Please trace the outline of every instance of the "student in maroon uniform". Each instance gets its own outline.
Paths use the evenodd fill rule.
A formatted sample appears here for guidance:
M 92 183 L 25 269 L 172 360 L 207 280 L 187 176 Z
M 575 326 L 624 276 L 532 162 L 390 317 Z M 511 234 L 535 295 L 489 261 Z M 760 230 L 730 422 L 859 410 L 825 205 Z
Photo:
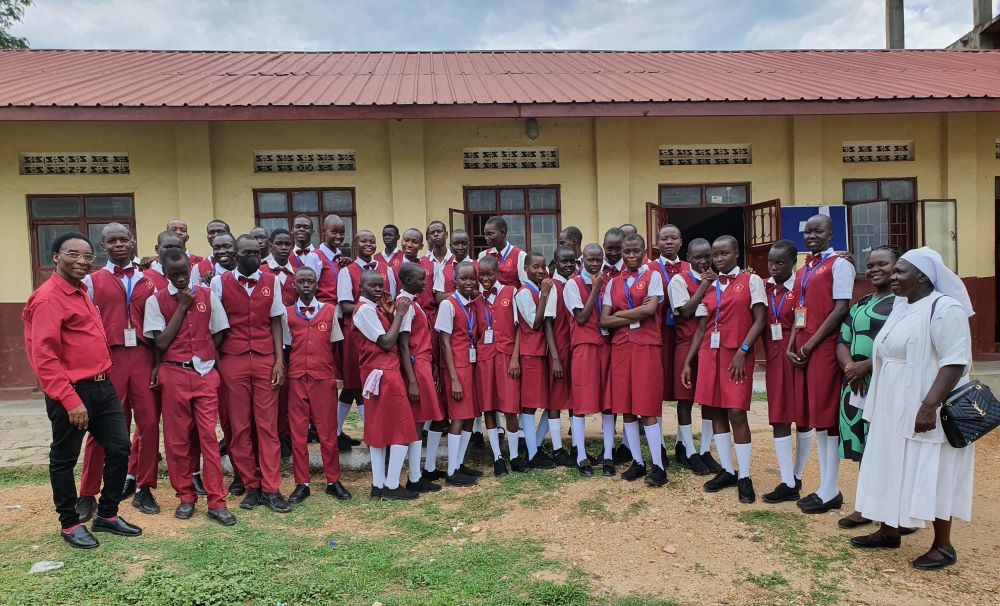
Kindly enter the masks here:
M 465 230 L 457 229 L 451 234 L 449 247 L 452 254 L 451 259 L 441 265 L 438 271 L 435 275 L 433 288 L 436 300 L 439 304 L 450 296 L 455 290 L 455 274 L 460 263 L 467 260 L 473 263 L 474 270 L 478 271 L 478 262 L 471 259 L 468 253 L 471 249 L 469 236 Z
M 191 253 L 187 250 L 186 246 L 190 236 L 188 226 L 185 221 L 178 219 L 169 220 L 166 226 L 166 230 L 175 233 L 182 241 L 182 248 L 187 256 L 192 268 L 204 258 Z
M 438 279 L 438 273 L 449 267 L 455 255 L 449 248 L 449 241 L 447 228 L 442 221 L 434 220 L 429 223 L 426 232 L 428 251 L 424 258 L 432 263 L 432 277 L 431 292 L 435 291 L 434 285 Z M 438 302 L 435 297 L 434 304 L 435 311 Z M 468 246 L 466 235 L 466 256 Z
M 692 470 L 695 475 L 707 475 L 721 471 L 711 454 L 711 445 L 713 437 L 713 421 L 715 409 L 709 406 L 701 406 L 702 426 L 700 451 L 694 448 L 692 421 L 692 412 L 694 397 L 694 387 L 685 385 L 681 379 L 684 365 L 691 348 L 691 343 L 699 323 L 695 315 L 698 307 L 717 278 L 711 267 L 712 259 L 712 245 L 705 239 L 697 238 L 689 242 L 687 257 L 691 267 L 687 271 L 674 275 L 668 284 L 668 295 L 676 324 L 676 347 L 673 371 L 664 379 L 674 381 L 674 395 L 677 399 L 678 434 L 675 456 L 679 464 Z M 692 363 L 695 370 L 697 361 L 695 357 Z M 696 372 L 692 372 L 692 379 L 696 376 Z
M 312 243 L 314 228 L 312 220 L 308 215 L 300 215 L 294 218 L 291 231 L 293 236 L 294 244 L 290 260 L 295 270 L 304 265 L 311 268 L 319 275 L 321 271 L 321 261 Z
M 792 363 L 795 405 L 805 414 L 804 430 L 814 427 L 820 471 L 820 484 L 817 490 L 797 502 L 804 513 L 821 513 L 842 507 L 843 498 L 839 490 L 839 396 L 844 374 L 836 358 L 836 334 L 849 309 L 855 273 L 853 264 L 835 253 L 830 244 L 833 237 L 833 223 L 828 215 L 816 215 L 807 220 L 803 234 L 805 243 L 810 253 L 805 265 L 796 272 L 793 301 L 796 305 L 792 335 L 787 354 Z
M 232 271 L 236 268 L 235 239 L 229 232 L 214 234 L 211 246 L 213 252 L 212 256 L 201 260 L 192 270 L 191 280 L 196 284 L 209 285 L 215 276 L 228 271 Z
M 618 276 L 622 271 L 624 267 L 624 263 L 622 254 L 625 234 L 623 230 L 619 228 L 611 228 L 606 231 L 603 244 L 604 256 L 602 271 L 605 283 L 610 282 L 610 279 Z
M 255 239 L 241 235 L 236 246 L 237 270 L 214 277 L 211 284 L 212 292 L 221 300 L 229 319 L 230 327 L 220 349 L 219 369 L 232 431 L 232 441 L 227 445 L 235 468 L 248 490 L 240 506 L 248 510 L 263 504 L 276 513 L 290 512 L 290 506 L 280 491 L 280 449 L 277 424 L 278 390 L 284 380 L 285 370 L 282 352 L 282 317 L 285 313 L 274 277 L 260 271 L 259 249 Z M 257 441 L 256 446 L 261 478 L 256 475 L 251 429 L 251 424 L 256 431 Z
M 169 477 L 180 503 L 174 515 L 179 519 L 190 519 L 193 515 L 198 496 L 190 470 L 197 467 L 199 455 L 203 463 L 204 486 L 208 500 L 208 517 L 225 526 L 235 525 L 236 519 L 226 506 L 222 472 L 215 431 L 218 405 L 219 376 L 215 370 L 216 350 L 228 327 L 228 319 L 220 301 L 209 289 L 190 283 L 190 267 L 180 251 L 168 250 L 162 256 L 164 271 L 169 281 L 168 289 L 160 290 L 145 302 L 145 336 L 155 344 L 157 364 L 154 380 L 161 388 L 164 416 L 164 439 Z M 200 447 L 193 450 L 192 435 Z
M 402 254 L 398 248 L 398 244 L 400 240 L 400 232 L 398 227 L 389 223 L 383 227 L 382 234 L 382 238 L 385 248 L 376 255 L 379 261 L 386 264 L 395 274 L 403 262 Z
M 364 440 L 370 449 L 373 481 L 371 495 L 372 500 L 409 500 L 417 498 L 421 493 L 400 486 L 400 475 L 410 446 L 418 437 L 400 368 L 399 354 L 396 346 L 402 323 L 411 306 L 410 299 L 403 297 L 395 303 L 387 299 L 382 275 L 374 270 L 365 270 L 361 276 L 359 285 L 360 295 L 353 311 L 354 328 L 359 342 L 358 349 L 366 406 L 368 413 L 364 427 Z
M 293 245 L 291 233 L 283 228 L 277 228 L 272 231 L 269 240 L 269 252 L 262 262 L 261 269 L 266 273 L 273 275 L 280 286 L 283 304 L 287 307 L 293 305 L 298 298 L 294 277 L 295 271 L 289 260 Z
M 680 230 L 672 224 L 667 224 L 660 228 L 657 235 L 657 246 L 660 254 L 658 258 L 650 264 L 652 268 L 660 271 L 666 289 L 673 277 L 690 271 L 691 267 L 689 263 L 680 259 L 679 255 L 683 242 Z M 674 372 L 674 363 L 676 344 L 676 318 L 670 305 L 669 298 L 665 297 L 659 311 L 662 322 L 661 330 L 662 350 L 662 365 L 664 377 L 664 388 L 663 397 L 664 401 L 676 401 L 672 377 Z
M 170 249 L 184 250 L 183 240 L 174 232 L 169 229 L 158 234 L 156 244 L 153 249 L 157 254 L 157 259 L 152 261 L 149 268 L 142 273 L 148 279 L 152 281 L 156 290 L 166 289 L 168 282 L 163 273 L 161 256 L 165 252 Z
M 552 469 L 556 464 L 541 448 L 541 442 L 551 426 L 548 416 L 550 364 L 558 367 L 553 369 L 553 374 L 561 378 L 563 371 L 555 349 L 552 327 L 556 314 L 556 298 L 543 255 L 533 252 L 525 255 L 525 276 L 524 285 L 514 297 L 518 308 L 520 340 L 521 392 L 521 424 L 523 428 L 529 465 L 539 469 Z M 558 429 L 552 435 L 553 449 L 559 449 L 565 461 L 567 453 L 561 450 L 561 437 Z M 543 410 L 543 415 L 535 428 L 535 410 Z M 559 426 L 558 411 L 553 421 L 555 428 Z
M 586 477 L 593 476 L 593 471 L 585 446 L 585 420 L 587 414 L 605 413 L 602 417 L 602 429 L 604 440 L 604 475 L 613 476 L 614 417 L 606 405 L 605 391 L 609 368 L 610 354 L 605 331 L 600 326 L 600 317 L 604 280 L 601 270 L 603 263 L 603 251 L 598 244 L 592 243 L 583 248 L 583 264 L 579 274 L 569 279 L 563 289 L 562 305 L 571 316 L 570 326 L 571 364 L 572 368 L 571 381 L 573 404 L 571 432 L 576 458 L 576 465 L 580 474 Z
M 686 385 L 692 385 L 693 360 L 696 355 L 698 374 L 695 402 L 724 410 L 713 416 L 714 437 L 723 470 L 703 485 L 706 492 L 715 492 L 736 485 L 740 503 L 753 503 L 756 497 L 750 476 L 751 436 L 747 417 L 752 395 L 753 347 L 765 327 L 766 300 L 764 284 L 759 276 L 741 271 L 737 264 L 739 251 L 736 239 L 731 236 L 720 236 L 712 245 L 713 264 L 719 275 L 713 286 L 714 292 L 710 292 L 696 312 L 700 319 L 681 377 Z M 732 460 L 732 442 L 735 437 L 739 476 Z
M 407 393 L 412 409 L 418 439 L 408 445 L 409 479 L 406 488 L 421 493 L 439 491 L 441 486 L 433 483 L 428 475 L 422 472 L 420 435 L 425 422 L 440 423 L 444 418 L 438 395 L 435 378 L 437 374 L 432 353 L 432 335 L 434 331 L 428 315 L 420 305 L 416 303 L 421 294 L 426 292 L 426 284 L 429 280 L 426 268 L 419 264 L 408 261 L 403 263 L 398 273 L 402 287 L 396 302 L 405 298 L 413 303 L 405 313 L 400 330 L 398 345 L 401 366 L 407 385 Z M 410 257 L 413 253 L 413 243 L 407 244 L 407 236 L 416 230 L 409 230 L 404 234 L 403 249 Z M 429 460 L 434 470 L 436 461 Z
M 434 298 L 432 293 L 433 271 L 433 266 L 431 262 L 420 256 L 420 251 L 423 247 L 424 239 L 423 233 L 418 228 L 409 228 L 403 233 L 398 256 L 401 262 L 394 270 L 395 281 L 401 293 L 402 288 L 399 271 L 404 263 L 409 262 L 417 265 L 424 269 L 426 274 L 425 289 L 416 296 L 415 302 L 427 313 L 428 308 L 433 311 Z
M 791 429 L 793 422 L 800 429 L 809 423 L 794 402 L 793 366 L 787 355 L 788 346 L 794 320 L 794 296 L 795 266 L 798 253 L 794 243 L 788 240 L 780 240 L 771 247 L 768 257 L 769 277 L 765 285 L 768 301 L 768 326 L 764 332 L 766 351 L 766 386 L 769 422 L 773 427 L 774 445 L 781 481 L 773 491 L 762 495 L 765 503 L 778 503 L 788 501 L 797 501 L 800 497 L 800 480 L 802 469 L 798 467 L 799 461 L 793 460 Z M 803 469 L 808 457 L 809 449 L 808 445 L 798 453 Z M 812 433 L 805 438 L 805 444 L 811 444 Z
M 634 481 L 645 475 L 647 485 L 659 487 L 667 483 L 667 476 L 662 458 L 662 433 L 657 426 L 657 417 L 662 414 L 662 383 L 660 319 L 657 314 L 664 291 L 661 273 L 651 270 L 645 262 L 645 242 L 637 233 L 624 237 L 623 255 L 625 267 L 621 275 L 611 280 L 605 290 L 600 326 L 612 332 L 611 357 L 618 362 L 611 366 L 610 377 L 611 408 L 614 413 L 623 414 L 624 427 L 634 463 L 621 477 L 627 481 Z M 654 467 L 648 476 L 639 445 L 639 427 L 641 420 Z
M 132 263 L 134 256 L 134 239 L 127 226 L 112 222 L 101 230 L 101 244 L 109 259 L 104 268 L 83 278 L 89 296 L 101 314 L 113 364 L 108 374 L 121 402 L 127 429 L 135 418 L 136 428 L 123 497 L 135 494 L 132 505 L 145 514 L 158 514 L 160 509 L 151 491 L 156 488 L 159 439 L 160 404 L 151 388 L 154 359 L 151 344 L 143 334 L 143 321 L 145 302 L 156 291 L 153 282 L 144 277 Z M 95 495 L 99 494 L 104 465 L 104 451 L 92 436 L 88 436 L 80 484 L 80 498 L 76 506 L 82 522 L 90 519 L 97 506 Z
M 441 335 L 444 366 L 441 373 L 447 416 L 450 420 L 447 442 L 448 452 L 448 468 L 445 480 L 448 485 L 462 487 L 476 484 L 481 473 L 464 465 L 465 454 L 471 435 L 473 420 L 481 413 L 475 379 L 475 367 L 478 357 L 476 346 L 478 335 L 478 320 L 473 299 L 478 293 L 478 282 L 475 268 L 470 261 L 462 261 L 455 272 L 456 291 L 443 301 L 439 307 L 435 328 Z
M 311 494 L 308 440 L 310 421 L 314 424 L 319 440 L 326 482 L 325 493 L 341 500 L 349 500 L 352 496 L 340 482 L 341 474 L 336 436 L 336 406 L 338 370 L 334 364 L 333 343 L 344 339 L 336 317 L 337 306 L 316 300 L 317 279 L 314 271 L 308 267 L 300 267 L 293 279 L 298 299 L 286 308 L 287 328 L 284 341 L 290 348 L 287 382 L 290 387 L 288 409 L 294 476 L 296 485 L 288 500 L 293 504 L 301 503 Z
M 267 257 L 270 254 L 271 244 L 267 231 L 263 227 L 257 226 L 250 230 L 249 235 L 255 239 L 258 243 L 260 254 L 262 259 Z
M 479 263 L 478 279 L 483 295 L 475 300 L 478 325 L 476 380 L 480 402 L 494 459 L 494 475 L 498 477 L 508 474 L 507 462 L 503 458 L 500 443 L 498 420 L 498 412 L 505 416 L 510 468 L 516 472 L 528 471 L 528 464 L 518 451 L 521 432 L 519 418 L 521 412 L 520 399 L 520 370 L 519 353 L 520 335 L 517 326 L 519 320 L 514 299 L 517 289 L 497 283 L 498 261 L 493 257 L 484 257 Z
M 577 269 L 582 268 L 582 250 L 581 250 L 583 235 L 581 230 L 575 226 L 568 226 L 559 233 L 558 238 L 558 245 L 569 247 L 573 252 L 574 257 L 577 262 Z
M 528 253 L 507 241 L 508 226 L 506 220 L 498 216 L 494 216 L 487 220 L 483 229 L 483 235 L 489 248 L 481 252 L 477 258 L 481 259 L 486 256 L 493 256 L 499 260 L 499 283 L 506 285 L 520 287 L 528 278 L 525 269 L 525 258 Z
M 552 277 L 556 314 L 552 324 L 554 351 L 549 354 L 554 360 L 550 368 L 549 387 L 549 431 L 553 433 L 553 440 L 560 442 L 560 448 L 555 448 L 553 458 L 557 464 L 573 468 L 577 463 L 577 459 L 561 447 L 560 422 L 561 411 L 567 411 L 571 419 L 574 406 L 572 395 L 572 378 L 571 355 L 572 344 L 571 331 L 571 314 L 563 304 L 564 290 L 568 282 L 577 274 L 578 268 L 577 262 L 579 256 L 573 248 L 566 246 L 559 246 L 554 253 L 555 271 Z M 557 377 L 555 371 L 557 358 L 562 371 L 562 377 Z M 587 458 L 586 452 L 573 454 Z
M 351 260 L 343 255 L 340 249 L 345 239 L 346 227 L 342 219 L 337 215 L 328 215 L 323 221 L 323 241 L 315 252 L 322 265 L 321 270 L 318 275 L 318 283 L 316 298 L 323 302 L 338 306 L 337 289 L 339 270 Z

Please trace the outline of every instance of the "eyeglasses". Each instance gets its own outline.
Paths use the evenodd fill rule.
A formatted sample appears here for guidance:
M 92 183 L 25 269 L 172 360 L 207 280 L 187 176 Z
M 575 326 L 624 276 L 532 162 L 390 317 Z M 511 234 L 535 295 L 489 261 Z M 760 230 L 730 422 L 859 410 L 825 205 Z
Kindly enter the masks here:
M 58 254 L 70 260 L 75 261 L 81 260 L 87 263 L 93 263 L 97 257 L 93 254 L 80 253 L 75 251 L 59 251 Z

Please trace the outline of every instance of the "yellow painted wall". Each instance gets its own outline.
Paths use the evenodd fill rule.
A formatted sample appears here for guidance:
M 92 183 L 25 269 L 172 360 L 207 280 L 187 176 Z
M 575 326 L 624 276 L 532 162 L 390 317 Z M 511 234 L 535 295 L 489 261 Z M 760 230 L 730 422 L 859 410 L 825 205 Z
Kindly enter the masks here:
M 190 221 L 193 251 L 208 252 L 201 232 L 208 219 L 217 216 L 228 220 L 235 231 L 247 231 L 253 224 L 253 188 L 356 187 L 359 226 L 377 229 L 387 222 L 424 227 L 429 219 L 448 219 L 448 209 L 463 207 L 463 186 L 526 185 L 560 185 L 564 225 L 579 225 L 588 241 L 597 239 L 606 227 L 628 221 L 641 226 L 645 221 L 644 202 L 657 200 L 659 184 L 751 181 L 753 202 L 779 197 L 785 205 L 841 203 L 843 178 L 917 177 L 919 198 L 957 198 L 959 267 L 962 276 L 994 275 L 994 179 L 1000 172 L 993 145 L 1000 132 L 1000 113 L 946 115 L 751 117 L 745 118 L 541 119 L 539 139 L 532 141 L 525 136 L 524 120 L 458 120 L 178 123 L 0 123 L 0 213 L 11 227 L 2 278 L 10 287 L 0 292 L 0 302 L 23 302 L 32 289 L 25 195 L 32 194 L 134 193 L 141 254 L 151 254 L 155 237 L 169 219 L 180 216 Z M 103 152 L 128 151 L 133 173 L 126 176 L 19 176 L 18 155 L 25 152 Z M 253 174 L 252 157 L 254 149 L 350 148 L 357 151 L 357 173 Z M 490 146 L 559 146 L 559 169 L 503 170 L 465 170 L 462 166 L 462 148 Z M 658 163 L 659 145 L 686 143 L 751 143 L 754 164 L 740 166 L 661 167 Z M 855 139 L 914 139 L 916 147 L 915 162 L 845 165 L 840 161 L 840 141 Z

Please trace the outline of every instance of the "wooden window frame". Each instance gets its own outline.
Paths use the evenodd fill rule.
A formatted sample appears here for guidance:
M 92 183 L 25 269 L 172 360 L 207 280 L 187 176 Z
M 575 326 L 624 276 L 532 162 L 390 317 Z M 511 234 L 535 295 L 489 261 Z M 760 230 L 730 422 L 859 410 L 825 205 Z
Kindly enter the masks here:
M 89 236 L 89 226 L 93 224 L 121 223 L 129 228 L 136 242 L 136 250 L 138 250 L 138 240 L 136 234 L 136 202 L 134 193 L 58 193 L 56 194 L 30 194 L 26 196 L 26 212 L 28 220 L 33 287 L 37 288 L 52 274 L 52 269 L 42 267 L 42 260 L 39 256 L 37 227 L 47 225 L 57 225 L 76 224 L 76 231 Z M 40 198 L 79 198 L 81 211 L 80 215 L 76 217 L 46 218 L 34 218 L 32 201 Z M 86 198 L 126 197 L 132 200 L 132 216 L 86 216 Z M 96 255 L 101 251 L 100 242 L 91 242 Z M 104 267 L 95 263 L 93 271 Z
M 480 252 L 489 248 L 482 245 L 477 245 L 477 239 L 483 236 L 473 233 L 474 217 L 511 216 L 525 216 L 525 243 L 529 253 L 532 247 L 531 242 L 531 216 L 556 216 L 556 237 L 561 230 L 561 187 L 557 184 L 532 184 L 525 185 L 463 186 L 463 212 L 466 230 L 469 234 L 470 240 L 470 256 L 475 259 Z M 531 210 L 528 189 L 551 189 L 555 191 L 556 201 L 556 209 Z M 469 209 L 469 194 L 473 191 L 494 191 L 495 203 L 493 211 L 473 211 Z M 522 190 L 524 194 L 525 206 L 524 210 L 516 211 L 500 210 L 500 194 L 501 190 Z
M 319 242 L 323 242 L 322 231 L 322 226 L 326 217 L 334 213 L 344 219 L 351 219 L 352 233 L 346 235 L 341 251 L 344 255 L 353 256 L 353 236 L 359 229 L 357 221 L 357 204 L 356 187 L 291 187 L 289 188 L 254 188 L 252 192 L 253 196 L 255 225 L 260 225 L 262 219 L 286 219 L 290 232 L 295 218 L 302 215 L 317 218 L 319 229 L 316 233 Z M 350 192 L 352 201 L 352 212 L 327 212 L 322 209 L 322 193 L 328 191 L 345 191 Z M 272 213 L 260 212 L 259 194 L 270 194 L 272 193 L 281 193 L 286 195 L 287 208 L 286 212 Z M 298 192 L 316 192 L 318 196 L 318 210 L 313 212 L 298 212 L 293 210 L 292 203 L 292 194 Z
M 917 177 L 881 177 L 877 178 L 858 178 L 842 179 L 842 200 L 847 209 L 848 246 L 851 252 L 860 260 L 859 252 L 854 249 L 852 211 L 853 206 L 882 202 L 887 202 L 887 223 L 888 243 L 897 246 L 905 251 L 913 248 L 916 244 L 918 235 L 916 232 L 919 195 L 917 190 L 918 184 Z M 890 200 L 882 194 L 883 183 L 889 181 L 908 181 L 912 183 L 912 200 Z M 846 201 L 848 183 L 876 182 L 876 198 L 869 200 Z
M 725 182 L 713 183 L 707 182 L 685 183 L 662 183 L 658 185 L 658 194 L 656 204 L 666 209 L 697 208 L 718 208 L 748 206 L 752 205 L 752 182 Z M 713 205 L 707 203 L 706 192 L 707 188 L 716 188 L 719 187 L 744 187 L 746 190 L 746 203 L 741 205 L 729 204 Z M 676 188 L 686 187 L 698 187 L 701 189 L 700 194 L 700 203 L 695 205 L 664 205 L 661 203 L 663 190 L 666 188 Z

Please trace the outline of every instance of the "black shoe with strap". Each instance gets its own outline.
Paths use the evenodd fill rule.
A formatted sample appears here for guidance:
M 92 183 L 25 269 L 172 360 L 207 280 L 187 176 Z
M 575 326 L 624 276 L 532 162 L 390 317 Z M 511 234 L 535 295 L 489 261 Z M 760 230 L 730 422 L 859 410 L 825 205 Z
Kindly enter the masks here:
M 576 466 L 579 474 L 583 477 L 593 477 L 593 468 L 589 460 L 585 458 L 584 460 L 578 462 Z
M 613 460 L 614 459 L 604 459 L 602 469 L 602 475 L 606 477 L 613 477 L 617 474 Z
M 765 503 L 773 504 L 791 501 L 797 501 L 800 496 L 799 490 L 784 483 L 780 482 L 773 491 L 764 494 L 762 498 Z
M 954 550 L 943 547 L 933 547 L 928 554 L 923 555 L 916 559 L 912 562 L 913 567 L 922 570 L 935 570 L 944 568 L 953 565 L 957 562 L 957 554 Z M 934 553 L 941 557 L 938 558 L 930 557 L 929 553 Z
M 812 514 L 818 514 L 825 513 L 832 510 L 840 509 L 843 505 L 843 494 L 838 492 L 836 496 L 828 501 L 824 502 L 818 499 L 806 503 L 799 507 L 803 513 Z

